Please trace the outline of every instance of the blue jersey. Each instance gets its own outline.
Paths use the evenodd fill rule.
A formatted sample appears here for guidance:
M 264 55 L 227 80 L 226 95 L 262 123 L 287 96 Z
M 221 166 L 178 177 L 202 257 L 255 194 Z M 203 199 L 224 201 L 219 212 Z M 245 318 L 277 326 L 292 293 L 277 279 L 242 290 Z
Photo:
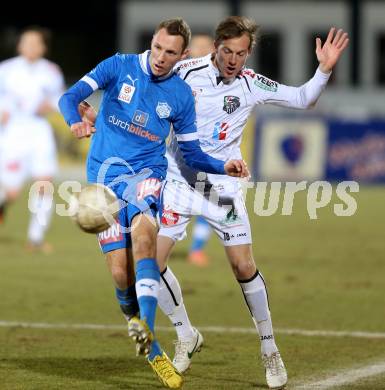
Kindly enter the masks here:
M 224 173 L 223 162 L 209 157 L 201 151 L 196 130 L 194 100 L 190 87 L 173 72 L 163 77 L 154 77 L 149 66 L 149 51 L 138 55 L 128 54 L 117 54 L 103 61 L 64 94 L 59 103 L 60 108 L 69 126 L 81 120 L 76 108 L 78 103 L 97 89 L 105 90 L 96 122 L 96 133 L 92 136 L 91 147 L 88 155 L 87 164 L 88 179 L 92 182 L 101 181 L 106 184 L 121 174 L 137 173 L 144 168 L 150 168 L 161 180 L 166 176 L 167 162 L 165 155 L 165 142 L 172 123 L 177 140 L 185 153 L 186 161 L 192 167 L 199 167 L 207 172 Z M 103 172 L 103 180 L 98 179 L 101 167 Z

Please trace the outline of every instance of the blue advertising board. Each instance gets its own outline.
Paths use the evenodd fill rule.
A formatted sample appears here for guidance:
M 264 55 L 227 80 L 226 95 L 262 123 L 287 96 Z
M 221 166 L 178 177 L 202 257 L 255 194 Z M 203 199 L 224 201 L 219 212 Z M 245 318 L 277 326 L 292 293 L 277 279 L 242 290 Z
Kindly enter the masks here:
M 370 118 L 365 120 L 348 121 L 341 118 L 332 118 L 308 115 L 283 115 L 279 116 L 264 116 L 257 119 L 256 124 L 255 149 L 253 167 L 254 177 L 259 180 L 329 180 L 333 181 L 350 180 L 361 182 L 385 182 L 385 119 Z

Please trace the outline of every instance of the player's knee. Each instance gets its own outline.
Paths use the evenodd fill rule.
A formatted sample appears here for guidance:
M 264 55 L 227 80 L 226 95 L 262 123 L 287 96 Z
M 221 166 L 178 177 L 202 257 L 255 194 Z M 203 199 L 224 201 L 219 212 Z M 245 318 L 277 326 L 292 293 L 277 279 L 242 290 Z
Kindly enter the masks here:
M 155 257 L 156 240 L 153 240 L 151 236 L 145 234 L 141 234 L 133 238 L 133 247 L 134 253 L 136 258 L 153 257 Z
M 245 260 L 239 260 L 235 262 L 232 262 L 232 267 L 235 277 L 240 280 L 243 280 L 251 278 L 255 273 L 256 271 L 256 266 L 253 260 L 252 259 L 249 259 Z

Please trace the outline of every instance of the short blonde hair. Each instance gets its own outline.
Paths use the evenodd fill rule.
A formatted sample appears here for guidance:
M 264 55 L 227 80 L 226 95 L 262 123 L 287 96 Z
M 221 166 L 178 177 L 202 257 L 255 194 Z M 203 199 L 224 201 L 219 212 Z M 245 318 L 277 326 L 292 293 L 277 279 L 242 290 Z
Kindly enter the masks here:
M 240 37 L 244 34 L 248 35 L 250 39 L 249 49 L 253 49 L 257 42 L 257 39 L 260 28 L 255 22 L 243 16 L 230 16 L 221 22 L 216 29 L 215 34 L 215 43 L 218 45 L 224 40 Z
M 189 46 L 191 38 L 191 30 L 189 26 L 186 21 L 181 18 L 176 18 L 174 19 L 170 19 L 162 21 L 157 27 L 155 31 L 155 34 L 160 30 L 164 28 L 169 35 L 178 35 L 182 36 L 183 40 L 183 45 L 182 52 Z

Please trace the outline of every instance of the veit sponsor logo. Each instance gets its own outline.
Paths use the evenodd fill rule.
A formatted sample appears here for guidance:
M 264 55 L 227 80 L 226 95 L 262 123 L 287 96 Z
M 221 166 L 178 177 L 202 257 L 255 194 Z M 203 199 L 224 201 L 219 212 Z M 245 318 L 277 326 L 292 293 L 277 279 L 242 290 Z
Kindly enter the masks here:
M 268 340 L 272 340 L 274 338 L 273 335 L 264 335 L 266 336 L 262 336 L 260 337 L 261 341 Z
M 108 119 L 108 121 L 116 126 L 128 131 L 129 132 L 141 137 L 146 138 L 150 141 L 154 142 L 158 142 L 160 141 L 160 137 L 138 126 L 136 126 L 132 123 L 125 121 L 121 120 L 114 115 L 110 115 Z
M 276 92 L 278 88 L 278 83 L 265 77 L 261 75 L 257 75 L 256 77 L 257 77 L 255 81 L 254 79 L 254 85 L 255 85 L 260 88 L 269 91 Z

